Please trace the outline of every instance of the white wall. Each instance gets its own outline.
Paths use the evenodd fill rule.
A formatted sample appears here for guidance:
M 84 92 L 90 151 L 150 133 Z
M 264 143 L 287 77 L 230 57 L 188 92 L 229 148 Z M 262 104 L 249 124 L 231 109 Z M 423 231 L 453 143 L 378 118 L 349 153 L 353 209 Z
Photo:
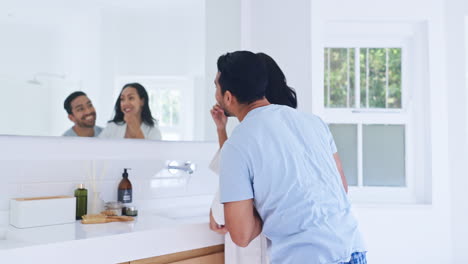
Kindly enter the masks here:
M 297 90 L 301 110 L 308 112 L 312 110 L 312 86 L 322 87 L 320 63 L 322 61 L 321 52 L 323 48 L 323 24 L 330 20 L 358 20 L 417 21 L 426 22 L 428 26 L 428 73 L 426 77 L 429 84 L 427 88 L 429 95 L 430 149 L 427 162 L 430 166 L 428 177 L 432 177 L 432 205 L 386 205 L 372 204 L 372 197 L 369 197 L 369 204 L 355 204 L 355 210 L 368 245 L 368 258 L 370 263 L 412 263 L 452 263 L 451 216 L 450 183 L 448 172 L 447 98 L 445 67 L 444 0 L 422 1 L 385 1 L 357 0 L 353 1 L 323 0 L 308 1 L 304 0 L 285 3 L 279 0 L 243 1 L 242 11 L 243 29 L 242 36 L 244 48 L 256 51 L 264 51 L 272 56 L 284 70 L 290 84 Z
M 88 93 L 91 99 L 97 98 L 99 87 L 99 59 L 96 53 L 99 47 L 98 29 L 99 13 L 89 7 L 85 9 L 70 8 L 43 8 L 27 6 L 15 5 L 9 9 L 1 4 L 0 29 L 4 40 L 0 45 L 0 52 L 2 59 L 0 63 L 0 79 L 7 80 L 2 82 L 2 91 L 9 100 L 0 107 L 3 121 L 0 127 L 0 133 L 5 134 L 28 135 L 60 135 L 72 125 L 63 107 L 63 100 L 72 92 L 81 89 Z M 31 80 L 36 76 L 41 85 L 31 84 L 27 80 Z M 61 75 L 65 78 L 57 77 Z
M 450 167 L 452 210 L 452 232 L 454 247 L 454 263 L 463 263 L 468 261 L 468 243 L 465 241 L 468 236 L 468 204 L 466 201 L 466 190 L 468 187 L 468 180 L 466 170 L 467 154 L 467 117 L 468 119 L 466 103 L 468 102 L 467 83 L 468 43 L 466 37 L 468 36 L 467 25 L 465 20 L 468 15 L 468 2 L 461 0 L 448 0 L 446 4 L 446 29 L 447 49 L 447 78 L 449 114 L 448 118 L 449 138 Z
M 31 133 L 39 135 L 50 135 L 53 125 L 49 118 L 53 111 L 52 107 L 56 102 L 50 95 L 59 90 L 63 90 L 64 83 L 56 79 L 45 79 L 40 74 L 37 79 L 43 84 L 39 85 L 27 83 L 38 73 L 43 72 L 55 73 L 62 72 L 66 65 L 63 59 L 64 53 L 61 41 L 62 33 L 61 28 L 56 27 L 43 23 L 33 25 L 25 22 L 23 17 L 19 18 L 12 17 L 0 21 L 0 32 L 2 32 L 2 42 L 0 46 L 0 55 L 2 59 L 0 63 L 0 83 L 4 96 L 4 102 L 0 107 L 0 118 L 2 122 L 0 126 L 0 134 L 14 134 L 27 135 Z M 58 109 L 63 108 L 59 104 Z

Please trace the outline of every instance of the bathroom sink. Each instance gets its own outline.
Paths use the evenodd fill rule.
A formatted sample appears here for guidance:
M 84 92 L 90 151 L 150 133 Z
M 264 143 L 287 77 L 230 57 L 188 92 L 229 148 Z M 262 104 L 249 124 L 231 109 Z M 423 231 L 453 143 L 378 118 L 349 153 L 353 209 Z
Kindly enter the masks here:
M 162 210 L 158 210 L 158 211 L 154 213 L 155 215 L 168 218 L 175 220 L 181 220 L 188 219 L 195 220 L 199 219 L 204 221 L 208 219 L 209 215 L 209 208 L 205 207 L 188 207 L 184 208 L 175 208 Z
M 6 240 L 6 229 L 4 228 L 0 228 L 0 240 Z
M 17 248 L 26 246 L 29 243 L 22 241 L 20 241 L 14 238 L 10 237 L 11 234 L 9 228 L 0 228 L 0 253 L 1 251 L 1 250 Z

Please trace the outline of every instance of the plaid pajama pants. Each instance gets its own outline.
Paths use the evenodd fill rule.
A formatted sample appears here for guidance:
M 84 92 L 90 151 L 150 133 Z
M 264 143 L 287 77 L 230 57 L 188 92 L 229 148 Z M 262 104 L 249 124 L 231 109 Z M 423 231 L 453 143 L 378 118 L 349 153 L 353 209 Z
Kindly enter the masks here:
M 352 253 L 351 258 L 349 262 L 342 262 L 338 264 L 367 264 L 366 255 L 366 253 L 364 252 L 354 252 L 356 253 Z

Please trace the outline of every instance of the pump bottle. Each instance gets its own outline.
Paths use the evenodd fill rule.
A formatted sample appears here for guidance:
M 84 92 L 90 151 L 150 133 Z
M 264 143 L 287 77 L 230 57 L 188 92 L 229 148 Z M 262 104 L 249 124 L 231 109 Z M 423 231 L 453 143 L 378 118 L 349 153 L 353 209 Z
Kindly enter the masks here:
M 125 204 L 132 203 L 132 185 L 129 179 L 128 178 L 128 174 L 127 170 L 131 170 L 127 168 L 124 168 L 124 173 L 123 171 L 122 177 L 123 177 L 119 184 L 118 189 L 118 201 L 119 201 Z

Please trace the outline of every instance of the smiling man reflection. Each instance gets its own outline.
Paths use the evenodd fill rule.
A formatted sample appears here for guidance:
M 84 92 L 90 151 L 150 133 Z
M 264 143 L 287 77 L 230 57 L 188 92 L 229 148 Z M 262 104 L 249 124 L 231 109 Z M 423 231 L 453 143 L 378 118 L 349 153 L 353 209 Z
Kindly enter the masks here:
M 102 129 L 101 127 L 95 125 L 96 121 L 96 112 L 94 107 L 91 101 L 84 92 L 76 91 L 71 94 L 65 99 L 64 103 L 64 107 L 67 113 L 68 113 L 68 117 L 75 125 L 65 132 L 62 136 L 68 136 L 91 137 L 97 137 L 101 133 Z

